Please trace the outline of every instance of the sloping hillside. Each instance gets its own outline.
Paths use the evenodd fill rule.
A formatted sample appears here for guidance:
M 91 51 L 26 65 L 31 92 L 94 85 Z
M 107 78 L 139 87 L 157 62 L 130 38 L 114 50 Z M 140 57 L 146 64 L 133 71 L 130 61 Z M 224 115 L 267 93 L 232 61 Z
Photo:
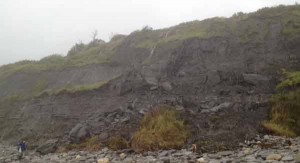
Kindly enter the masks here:
M 55 55 L 47 57 L 39 61 L 22 61 L 14 64 L 2 66 L 0 72 L 0 136 L 2 140 L 14 140 L 24 137 L 30 140 L 37 140 L 67 137 L 71 129 L 79 123 L 87 129 L 90 136 L 105 133 L 110 136 L 118 134 L 128 140 L 137 128 L 137 124 L 145 112 L 157 105 L 166 104 L 173 106 L 180 112 L 192 133 L 187 143 L 199 143 L 207 150 L 237 146 L 238 142 L 254 136 L 263 130 L 260 123 L 268 118 L 268 99 L 274 91 L 274 87 L 278 83 L 281 69 L 294 70 L 300 70 L 300 6 L 296 5 L 261 9 L 256 12 L 247 14 L 239 13 L 229 18 L 213 18 L 201 21 L 188 22 L 169 28 L 156 30 L 146 27 L 127 36 L 117 35 L 108 43 L 97 40 L 86 45 L 78 44 L 74 46 L 66 57 Z

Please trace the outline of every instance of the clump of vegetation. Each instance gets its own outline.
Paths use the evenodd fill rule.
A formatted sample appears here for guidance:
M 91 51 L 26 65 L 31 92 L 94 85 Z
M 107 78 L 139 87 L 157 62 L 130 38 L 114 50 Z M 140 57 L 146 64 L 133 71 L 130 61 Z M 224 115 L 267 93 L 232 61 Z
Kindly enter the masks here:
M 270 122 L 264 122 L 263 125 L 266 129 L 276 134 L 281 136 L 294 137 L 297 135 L 287 127 L 282 125 L 277 124 L 277 123 L 272 122 L 268 121 Z
M 94 84 L 88 85 L 79 85 L 71 86 L 64 88 L 62 88 L 56 91 L 55 92 L 54 94 L 56 95 L 62 93 L 62 92 L 73 93 L 80 92 L 89 91 L 93 90 L 98 89 L 103 86 L 103 85 L 107 83 L 106 81 L 102 81 Z
M 165 149 L 178 149 L 182 147 L 186 141 L 188 136 L 188 132 L 186 127 L 183 121 L 179 120 L 177 113 L 169 106 L 162 106 L 155 109 L 146 115 L 143 119 L 141 123 L 140 129 L 135 133 L 132 140 L 131 145 L 134 150 L 138 152 Z
M 278 84 L 276 88 L 279 90 L 282 90 L 286 88 L 296 87 L 300 85 L 300 71 L 292 72 L 288 72 L 284 71 L 283 73 L 285 76 L 285 80 L 284 80 L 279 84 Z
M 78 150 L 93 151 L 97 151 L 101 149 L 101 145 L 100 140 L 98 136 L 94 136 L 90 138 L 89 138 L 82 142 L 78 144 L 70 144 L 66 145 L 65 149 L 68 151 L 73 150 Z
M 109 149 L 114 150 L 120 150 L 125 149 L 129 147 L 128 143 L 125 139 L 120 136 L 115 136 L 117 137 L 113 137 L 108 140 L 107 145 Z
M 279 93 L 275 94 L 271 99 L 271 105 L 272 107 L 270 115 L 270 120 L 263 123 L 263 126 L 270 131 L 276 134 L 284 136 L 288 136 L 290 137 L 300 135 L 300 90 L 299 86 L 300 82 L 300 71 L 296 72 L 289 73 L 285 72 L 286 77 L 277 87 Z
M 47 85 L 45 81 L 43 80 L 38 80 L 34 86 L 32 86 L 31 90 L 31 94 L 34 96 L 36 96 L 40 93 L 46 89 Z
M 215 151 L 221 151 L 228 150 L 228 145 L 224 145 L 226 144 L 223 142 L 221 142 L 207 138 L 208 139 L 202 140 L 200 140 L 196 142 L 197 147 L 201 147 L 200 149 L 196 149 L 203 153 L 206 152 L 214 150 Z
M 48 96 L 61 94 L 62 93 L 75 93 L 88 91 L 95 90 L 100 88 L 108 82 L 106 81 L 101 81 L 94 84 L 86 85 L 67 85 L 61 88 L 53 90 L 45 90 L 41 92 L 37 93 L 39 94 L 34 94 L 34 97 L 40 97 L 46 95 Z

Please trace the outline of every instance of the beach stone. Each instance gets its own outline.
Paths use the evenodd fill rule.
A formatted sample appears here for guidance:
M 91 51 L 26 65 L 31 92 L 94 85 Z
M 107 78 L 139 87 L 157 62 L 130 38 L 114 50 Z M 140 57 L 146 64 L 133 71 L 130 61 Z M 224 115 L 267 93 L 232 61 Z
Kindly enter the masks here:
M 294 156 L 294 160 L 296 163 L 300 163 L 300 153 L 295 155 Z
M 280 160 L 285 161 L 293 161 L 294 160 L 293 156 L 289 155 L 287 156 L 285 156 Z
M 267 156 L 266 159 L 267 160 L 274 160 L 279 161 L 282 157 L 282 155 L 278 154 L 271 154 Z
M 97 160 L 97 163 L 109 163 L 109 159 L 107 158 L 101 158 Z
M 223 151 L 216 153 L 221 156 L 226 156 L 233 155 L 235 153 L 232 151 Z

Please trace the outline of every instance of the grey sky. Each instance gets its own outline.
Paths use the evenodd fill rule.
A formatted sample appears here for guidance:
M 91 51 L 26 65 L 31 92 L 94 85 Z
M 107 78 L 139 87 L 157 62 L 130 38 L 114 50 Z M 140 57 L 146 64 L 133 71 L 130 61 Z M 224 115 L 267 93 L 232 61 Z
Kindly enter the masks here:
M 182 22 L 191 21 L 196 19 L 201 20 L 209 17 L 220 16 L 224 16 L 229 17 L 234 13 L 239 11 L 248 12 L 254 11 L 262 7 L 271 6 L 282 4 L 293 4 L 300 1 L 300 0 L 0 0 L 0 65 L 14 62 L 25 59 L 39 59 L 45 56 L 55 53 L 66 54 L 72 45 L 81 40 L 85 43 L 89 41 L 92 31 L 98 29 L 98 38 L 108 41 L 111 33 L 116 33 L 127 34 L 148 24 L 155 29 L 175 25 Z

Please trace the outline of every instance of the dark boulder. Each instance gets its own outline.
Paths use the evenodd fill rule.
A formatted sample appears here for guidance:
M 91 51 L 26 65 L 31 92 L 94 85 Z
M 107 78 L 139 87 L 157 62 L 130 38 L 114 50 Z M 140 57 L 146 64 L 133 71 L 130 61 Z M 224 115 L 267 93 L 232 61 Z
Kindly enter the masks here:
M 254 85 L 266 84 L 267 83 L 270 81 L 270 78 L 266 76 L 258 74 L 243 74 L 244 81 L 249 84 Z
M 78 143 L 83 140 L 89 137 L 90 137 L 90 133 L 87 126 L 84 124 L 79 123 L 79 125 L 78 123 L 75 127 L 74 126 L 71 130 L 69 134 L 69 138 L 72 143 Z
M 57 148 L 58 140 L 54 139 L 50 139 L 52 140 L 49 140 L 39 146 L 36 151 L 41 154 L 44 155 L 46 154 L 55 152 Z

